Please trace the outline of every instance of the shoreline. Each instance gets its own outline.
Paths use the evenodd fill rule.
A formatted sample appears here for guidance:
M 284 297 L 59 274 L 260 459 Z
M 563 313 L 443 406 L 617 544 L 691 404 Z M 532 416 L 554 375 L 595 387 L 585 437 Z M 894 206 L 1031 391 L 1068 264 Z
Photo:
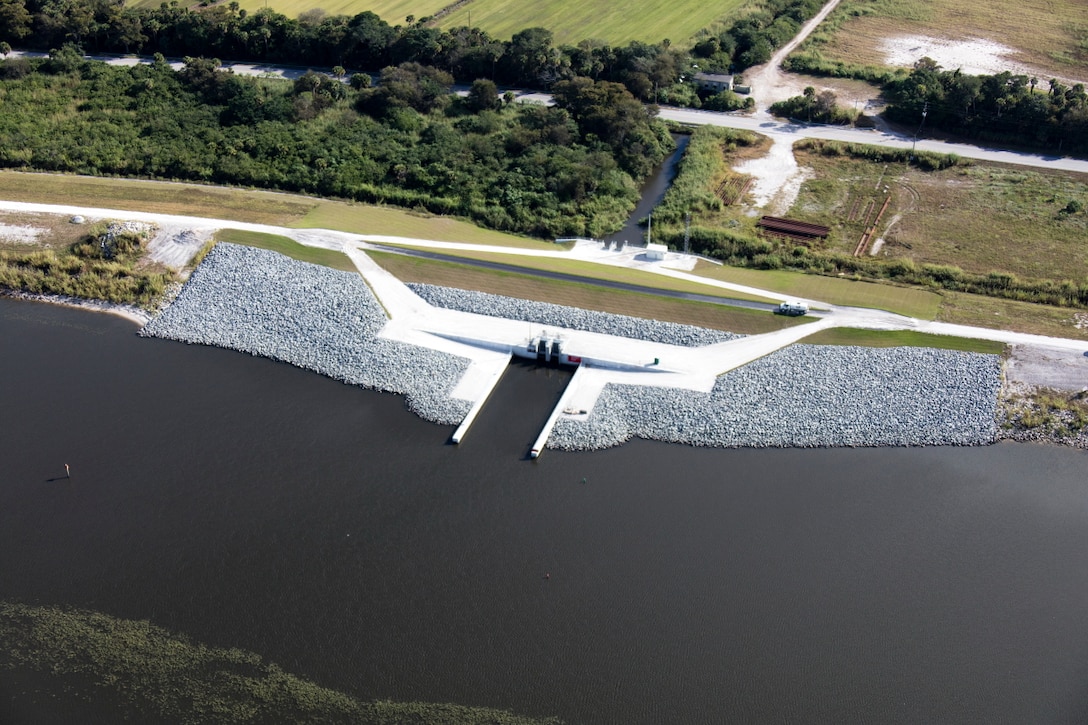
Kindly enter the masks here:
M 102 313 L 111 314 L 129 320 L 142 328 L 153 319 L 154 315 L 140 308 L 125 304 L 60 295 L 40 294 L 0 288 L 0 296 L 19 300 L 44 303 Z
M 588 450 L 616 446 L 633 437 L 712 447 L 833 447 L 991 444 L 997 440 L 997 407 L 1002 371 L 998 356 L 922 348 L 872 348 L 802 345 L 785 347 L 716 377 L 704 391 L 642 384 L 644 378 L 617 375 L 595 366 L 586 371 L 600 377 L 601 401 L 584 416 L 561 416 L 546 445 L 551 449 Z M 263 250 L 220 243 L 203 262 L 172 304 L 145 326 L 140 334 L 228 348 L 289 362 L 353 384 L 406 395 L 408 408 L 423 418 L 444 424 L 460 424 L 474 400 L 475 393 L 453 396 L 469 365 L 467 358 L 428 346 L 434 336 L 421 334 L 409 343 L 388 338 L 393 328 L 375 294 L 360 276 L 301 263 Z M 474 314 L 501 319 L 502 298 L 480 293 L 457 293 L 459 304 Z M 669 335 L 690 337 L 690 326 L 665 327 L 654 343 L 667 347 L 678 344 Z M 613 337 L 617 325 L 630 326 L 618 316 L 601 315 L 594 333 Z M 532 303 L 517 302 L 532 315 Z M 416 303 L 440 311 L 418 298 Z

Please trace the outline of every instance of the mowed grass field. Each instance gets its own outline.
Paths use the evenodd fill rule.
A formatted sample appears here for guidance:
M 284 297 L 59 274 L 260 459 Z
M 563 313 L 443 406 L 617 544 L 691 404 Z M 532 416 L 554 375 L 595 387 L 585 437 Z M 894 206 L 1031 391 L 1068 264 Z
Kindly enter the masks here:
M 633 40 L 655 43 L 667 38 L 681 46 L 699 31 L 736 12 L 748 0 L 722 0 L 718 2 L 702 2 L 698 0 L 637 0 L 621 3 L 605 0 L 551 0 L 547 3 L 536 0 L 471 0 L 440 20 L 439 27 L 448 28 L 464 25 L 480 27 L 495 37 L 507 39 L 522 29 L 533 27 L 545 27 L 553 32 L 556 44 L 576 44 L 583 40 L 596 39 L 615 46 L 625 44 Z
M 433 15 L 448 4 L 447 0 L 238 0 L 240 8 L 253 12 L 266 7 L 293 18 L 306 11 L 320 8 L 330 15 L 345 15 L 352 16 L 365 11 L 372 11 L 392 26 L 405 24 L 406 17 L 410 15 L 419 18 Z M 162 0 L 136 0 L 132 4 L 137 7 L 158 7 Z
M 781 270 L 767 271 L 715 265 L 701 260 L 694 269 L 695 274 L 718 280 L 764 289 L 791 296 L 816 300 L 833 304 L 886 310 L 921 319 L 931 320 L 935 318 L 941 305 L 941 295 L 921 289 L 815 275 Z
M 467 25 L 482 28 L 494 37 L 507 40 L 520 30 L 533 27 L 545 27 L 553 32 L 556 45 L 565 44 L 574 45 L 583 40 L 598 39 L 612 45 L 622 45 L 634 40 L 655 43 L 667 38 L 682 46 L 699 31 L 727 18 L 732 18 L 743 4 L 755 5 L 754 0 L 724 0 L 714 3 L 695 0 L 638 0 L 626 3 L 617 3 L 606 0 L 551 0 L 545 3 L 534 0 L 469 0 L 465 4 L 441 18 L 437 25 L 444 29 Z M 445 7 L 454 4 L 454 0 L 239 0 L 240 7 L 250 12 L 267 7 L 293 18 L 308 10 L 321 9 L 330 15 L 354 15 L 366 11 L 374 12 L 391 25 L 403 25 L 407 17 L 421 18 L 433 16 Z M 135 6 L 157 7 L 162 0 L 136 0 Z
M 1008 60 L 1060 76 L 1082 78 L 1088 76 L 1088 7 L 1083 0 L 987 0 L 983 2 L 966 2 L 962 0 L 844 0 L 813 39 L 826 41 L 818 46 L 821 54 L 830 59 L 856 64 L 880 66 L 887 65 L 880 41 L 893 36 L 924 36 L 953 40 L 986 39 L 1012 48 L 1017 52 Z
M 874 219 L 883 199 L 885 185 L 892 199 L 877 230 L 887 240 L 878 254 L 891 258 L 909 258 L 915 262 L 958 266 L 965 271 L 983 273 L 1002 271 L 1024 278 L 1080 281 L 1088 277 L 1088 217 L 1084 211 L 1065 216 L 1059 213 L 1070 201 L 1088 202 L 1088 175 L 979 162 L 954 167 L 938 172 L 926 172 L 901 164 L 887 164 L 843 156 L 827 157 L 806 149 L 796 149 L 798 163 L 815 171 L 814 177 L 805 182 L 788 216 L 831 226 L 830 249 L 852 254 L 864 229 L 867 216 Z

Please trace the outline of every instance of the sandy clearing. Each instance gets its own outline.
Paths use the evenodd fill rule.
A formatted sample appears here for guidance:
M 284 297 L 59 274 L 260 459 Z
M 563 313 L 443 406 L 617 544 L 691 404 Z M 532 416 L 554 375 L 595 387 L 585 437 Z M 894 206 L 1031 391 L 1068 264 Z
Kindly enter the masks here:
M 152 261 L 161 263 L 175 270 L 179 270 L 185 267 L 205 243 L 211 238 L 212 230 L 208 229 L 195 229 L 185 226 L 173 224 L 161 225 L 148 244 L 147 258 Z
M 971 75 L 992 75 L 1007 71 L 1014 74 L 1036 77 L 1042 82 L 1053 77 L 1069 85 L 1085 81 L 1056 75 L 1014 60 L 1020 51 L 993 40 L 977 37 L 956 39 L 935 37 L 924 35 L 898 35 L 882 39 L 879 47 L 887 64 L 892 66 L 911 67 L 924 56 L 930 58 L 947 70 L 958 70 Z
M 784 215 L 795 201 L 804 181 L 813 176 L 813 170 L 799 166 L 793 153 L 793 137 L 776 135 L 771 137 L 773 142 L 767 154 L 762 157 L 748 160 L 734 168 L 737 172 L 750 175 L 755 179 L 749 191 L 753 206 L 773 215 Z
M 27 226 L 0 224 L 0 241 L 28 244 L 34 244 L 38 242 L 39 238 L 49 230 L 42 228 Z

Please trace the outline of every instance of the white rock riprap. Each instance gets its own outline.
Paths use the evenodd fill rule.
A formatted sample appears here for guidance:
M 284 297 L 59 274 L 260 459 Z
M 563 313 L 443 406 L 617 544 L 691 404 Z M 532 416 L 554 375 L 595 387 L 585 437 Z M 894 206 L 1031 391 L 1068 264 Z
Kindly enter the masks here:
M 573 450 L 606 448 L 636 437 L 701 446 L 750 447 L 977 445 L 993 443 L 997 434 L 995 421 L 1001 374 L 999 356 L 922 348 L 869 348 L 808 345 L 794 345 L 721 376 L 710 394 L 641 386 L 607 385 L 588 419 L 560 418 L 549 440 L 549 447 Z
M 589 310 L 555 304 L 520 299 L 485 293 L 423 284 L 408 284 L 409 288 L 433 306 L 496 317 L 540 324 L 549 327 L 598 333 L 686 347 L 697 347 L 737 339 L 741 336 L 734 333 L 688 325 Z
M 588 418 L 560 417 L 548 443 L 549 447 L 577 450 L 606 448 L 636 437 L 700 446 L 753 447 L 973 445 L 993 443 L 1002 367 L 998 356 L 920 348 L 873 348 L 793 345 L 719 377 L 710 394 L 660 387 L 607 384 Z M 141 334 L 238 350 L 291 363 L 353 384 L 406 395 L 409 408 L 427 420 L 454 425 L 465 417 L 471 402 L 449 397 L 469 364 L 464 358 L 378 337 L 387 320 L 383 309 L 360 276 L 299 262 L 271 252 L 221 243 L 206 258 L 171 305 L 144 327 Z M 434 304 L 476 313 L 693 347 L 737 337 L 728 333 L 457 290 L 416 285 L 412 287 Z
M 457 424 L 467 414 L 470 403 L 448 395 L 467 368 L 467 359 L 377 337 L 386 320 L 383 309 L 359 275 L 298 262 L 273 252 L 221 243 L 205 258 L 172 304 L 141 330 L 142 335 L 229 348 L 290 363 L 351 384 L 406 395 L 408 407 L 425 419 L 444 424 Z

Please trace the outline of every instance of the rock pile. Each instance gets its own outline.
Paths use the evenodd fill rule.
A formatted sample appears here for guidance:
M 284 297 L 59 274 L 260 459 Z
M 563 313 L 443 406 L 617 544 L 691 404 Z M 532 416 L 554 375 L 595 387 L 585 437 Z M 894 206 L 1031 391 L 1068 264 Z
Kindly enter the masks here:
M 721 376 L 710 394 L 641 386 L 607 385 L 587 420 L 560 418 L 548 443 L 552 447 L 576 450 L 609 447 L 637 437 L 702 446 L 735 447 L 977 445 L 992 443 L 996 435 L 995 417 L 1000 379 L 999 356 L 921 348 L 880 349 L 796 344 Z
M 357 275 L 299 262 L 272 252 L 221 243 L 203 261 L 172 304 L 140 331 L 144 335 L 227 348 L 276 359 L 350 383 L 406 396 L 409 408 L 425 419 L 444 424 L 457 424 L 469 410 L 469 402 L 450 398 L 449 393 L 468 367 L 466 359 L 377 337 L 386 320 L 385 313 L 363 280 Z
M 638 437 L 702 446 L 741 447 L 792 446 L 975 445 L 993 442 L 1001 370 L 998 356 L 919 348 L 877 349 L 796 344 L 720 377 L 710 394 L 645 386 L 607 385 L 588 419 L 560 418 L 548 446 L 567 449 L 598 449 Z M 410 409 L 428 420 L 455 425 L 467 413 L 470 403 L 449 396 L 468 365 L 462 358 L 377 337 L 387 317 L 360 276 L 293 261 L 275 253 L 222 243 L 208 255 L 173 303 L 140 334 L 235 349 L 284 361 L 354 384 L 406 395 Z M 676 345 L 701 345 L 736 338 L 729 333 L 424 285 L 411 287 L 433 304 L 476 313 L 531 321 L 546 325 L 641 338 Z

